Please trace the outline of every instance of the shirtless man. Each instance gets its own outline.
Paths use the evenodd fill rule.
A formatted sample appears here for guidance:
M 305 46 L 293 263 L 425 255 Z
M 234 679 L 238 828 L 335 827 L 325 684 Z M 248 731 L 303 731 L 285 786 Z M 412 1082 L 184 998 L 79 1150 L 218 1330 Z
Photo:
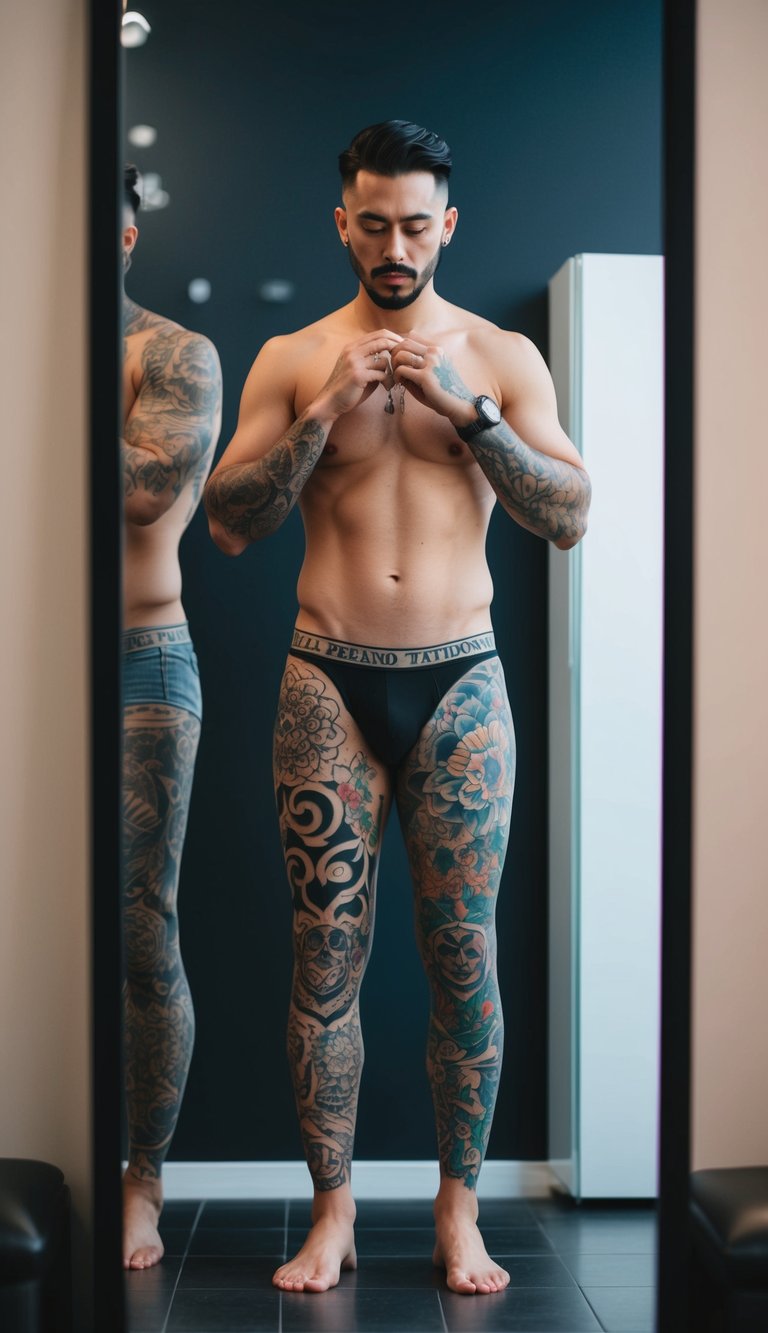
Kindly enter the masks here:
M 340 158 L 343 202 L 334 216 L 360 286 L 352 302 L 298 333 L 272 339 L 262 349 L 246 381 L 237 430 L 205 489 L 211 536 L 232 556 L 275 530 L 298 501 L 306 532 L 306 554 L 298 585 L 299 613 L 279 700 L 274 752 L 277 804 L 294 909 L 295 965 L 287 1040 L 303 1143 L 314 1186 L 313 1227 L 297 1256 L 277 1270 L 273 1281 L 285 1290 L 324 1291 L 356 1263 L 350 1173 L 358 1089 L 363 1057 L 357 1000 L 373 931 L 375 883 L 381 837 L 393 795 L 397 803 L 414 881 L 417 938 L 432 993 L 426 1066 L 433 1091 L 440 1164 L 434 1261 L 446 1268 L 448 1287 L 467 1294 L 501 1291 L 510 1276 L 487 1255 L 478 1227 L 477 1180 L 491 1125 L 502 1053 L 502 1022 L 495 962 L 494 910 L 509 828 L 515 753 L 512 721 L 489 618 L 492 587 L 483 546 L 495 500 L 523 527 L 567 550 L 585 533 L 590 486 L 578 453 L 558 425 L 554 391 L 547 368 L 533 344 L 441 299 L 433 289 L 437 265 L 456 228 L 457 210 L 448 204 L 449 149 L 436 135 L 406 122 L 392 121 L 362 131 Z M 393 1078 L 398 1065 L 393 1014 Z
M 216 351 L 207 339 L 139 306 L 124 294 L 124 436 L 121 443 L 124 482 L 123 791 L 123 881 L 126 964 L 125 1025 L 129 1158 L 124 1178 L 123 1258 L 125 1267 L 144 1268 L 157 1263 L 164 1253 L 157 1226 L 162 1205 L 161 1169 L 178 1117 L 192 1051 L 194 1020 L 191 998 L 180 955 L 176 904 L 180 864 L 201 718 L 201 698 L 197 665 L 181 600 L 178 544 L 198 505 L 221 426 L 221 375 Z M 137 170 L 128 166 L 124 175 L 123 261 L 126 271 L 137 239 L 136 215 L 140 204 Z

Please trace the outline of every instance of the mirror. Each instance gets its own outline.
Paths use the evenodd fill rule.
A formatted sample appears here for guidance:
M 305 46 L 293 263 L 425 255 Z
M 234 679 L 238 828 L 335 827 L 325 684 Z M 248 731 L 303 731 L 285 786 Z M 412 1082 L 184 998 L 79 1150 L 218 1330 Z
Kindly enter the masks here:
M 436 279 L 440 296 L 548 349 L 546 285 L 567 257 L 581 252 L 659 253 L 660 245 L 660 7 L 488 5 L 472 13 L 433 4 L 388 23 L 344 3 L 322 14 L 304 3 L 258 17 L 245 5 L 162 4 L 141 9 L 151 30 L 146 43 L 127 52 L 126 157 L 141 170 L 147 207 L 138 215 L 139 238 L 125 288 L 134 302 L 208 339 L 223 366 L 222 445 L 235 434 L 239 396 L 257 351 L 269 339 L 307 326 L 354 297 L 356 289 L 332 218 L 340 197 L 335 158 L 358 129 L 395 114 L 435 128 L 452 147 L 451 197 L 460 219 Z M 303 1154 L 282 1040 L 291 984 L 291 919 L 269 762 L 281 678 L 296 619 L 296 585 L 304 551 L 299 514 L 233 562 L 213 547 L 199 506 L 182 540 L 183 611 L 199 661 L 205 709 L 187 826 L 179 897 L 183 955 L 197 1014 L 196 1050 L 164 1175 L 178 1198 L 225 1195 L 223 1163 L 235 1162 L 242 1196 L 284 1198 Z M 547 548 L 496 507 L 489 526 L 488 559 L 494 581 L 493 624 L 512 705 L 519 754 L 511 838 L 497 914 L 506 1037 L 493 1132 L 483 1176 L 501 1197 L 522 1193 L 533 1164 L 547 1162 Z M 435 1161 L 434 1119 L 423 1064 L 428 994 L 410 929 L 411 877 L 392 813 L 378 876 L 377 937 L 361 998 L 367 1057 L 358 1110 L 355 1161 L 410 1164 L 405 1178 L 420 1193 L 422 1165 Z M 197 1214 L 178 1205 L 175 1217 L 182 1231 Z M 192 724 L 175 748 L 193 749 Z

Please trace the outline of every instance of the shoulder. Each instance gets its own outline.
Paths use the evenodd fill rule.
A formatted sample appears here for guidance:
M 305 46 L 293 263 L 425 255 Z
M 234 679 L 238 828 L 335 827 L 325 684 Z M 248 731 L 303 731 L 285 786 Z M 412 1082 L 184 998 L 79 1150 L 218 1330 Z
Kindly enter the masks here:
M 505 399 L 513 397 L 518 393 L 527 389 L 545 389 L 551 386 L 551 377 L 544 357 L 534 342 L 522 333 L 502 329 L 488 321 L 482 321 L 483 327 L 474 327 L 468 330 L 469 340 L 475 351 L 485 360 L 497 378 Z
M 125 334 L 130 346 L 140 353 L 143 358 L 171 357 L 175 352 L 195 353 L 218 364 L 218 356 L 215 346 L 205 335 L 187 328 L 168 318 L 138 307 L 126 327 Z
M 147 385 L 158 387 L 175 385 L 178 389 L 183 384 L 211 393 L 217 392 L 221 385 L 221 369 L 217 351 L 210 339 L 195 331 L 189 330 L 170 320 L 162 319 L 148 333 L 141 351 L 141 359 Z
M 259 352 L 254 365 L 260 367 L 266 365 L 278 371 L 290 372 L 322 352 L 330 345 L 337 345 L 353 336 L 337 318 L 339 311 L 293 332 L 273 336 L 264 343 Z
M 221 368 L 215 346 L 207 337 L 161 317 L 151 327 L 133 341 L 137 357 L 137 395 L 133 411 L 169 409 L 213 420 L 220 409 L 222 389 Z
M 217 357 L 216 349 L 211 340 L 204 335 L 196 331 L 188 329 L 172 320 L 162 317 L 156 317 L 156 321 L 149 332 L 149 343 L 156 345 L 161 345 L 170 349 L 198 351 L 207 355 L 212 354 Z
M 472 351 L 502 365 L 512 363 L 524 367 L 544 363 L 541 354 L 533 341 L 521 333 L 504 329 L 486 318 L 454 305 L 450 310 L 450 317 L 447 323 L 461 333 Z

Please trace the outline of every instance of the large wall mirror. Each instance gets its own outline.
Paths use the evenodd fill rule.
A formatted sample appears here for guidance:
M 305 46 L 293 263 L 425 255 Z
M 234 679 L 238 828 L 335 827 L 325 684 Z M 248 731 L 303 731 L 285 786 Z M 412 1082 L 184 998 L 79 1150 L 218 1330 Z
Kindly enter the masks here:
M 354 299 L 359 285 L 333 214 L 342 202 L 337 157 L 363 127 L 396 117 L 433 129 L 450 145 L 453 160 L 448 201 L 459 213 L 434 280 L 441 298 L 525 339 L 551 364 L 548 283 L 577 255 L 660 256 L 663 250 L 663 6 L 659 3 L 437 5 L 388 14 L 345 3 L 320 11 L 304 0 L 260 11 L 240 0 L 148 0 L 123 23 L 123 123 L 118 173 L 132 163 L 120 221 L 123 240 L 123 453 L 126 525 L 123 559 L 123 920 L 127 975 L 124 1070 L 128 1111 L 120 1153 L 134 1168 L 131 1254 L 145 1253 L 126 1279 L 128 1328 L 250 1328 L 243 1291 L 249 1287 L 268 1327 L 279 1327 L 281 1296 L 270 1273 L 300 1242 L 311 1196 L 284 1043 L 292 973 L 291 912 L 272 773 L 273 725 L 294 627 L 305 540 L 298 508 L 277 530 L 232 559 L 212 542 L 201 494 L 206 477 L 236 433 L 242 387 L 263 344 L 317 322 Z M 495 505 L 486 555 L 494 586 L 492 622 L 514 722 L 518 766 L 496 920 L 505 1037 L 493 1126 L 478 1190 L 482 1222 L 518 1289 L 546 1288 L 551 1329 L 619 1328 L 619 1287 L 636 1289 L 637 1328 L 654 1328 L 657 1270 L 655 1188 L 568 1191 L 569 1173 L 552 1169 L 552 1000 L 549 546 Z M 396 1263 L 391 1234 L 407 1227 L 417 1248 L 429 1223 L 426 1181 L 436 1172 L 435 1116 L 423 1062 L 430 992 L 414 938 L 410 864 L 393 802 L 378 868 L 375 939 L 359 1001 L 366 1049 L 354 1146 L 362 1224 L 374 1199 L 388 1197 L 384 1216 L 367 1214 L 381 1262 Z M 460 857 L 432 851 L 434 874 L 456 868 L 454 897 L 462 909 L 439 945 L 456 994 L 480 996 L 477 929 L 460 893 L 483 866 L 471 839 Z M 315 923 L 312 947 L 300 965 L 328 991 L 324 1025 L 333 1034 L 334 1005 L 357 966 L 349 932 Z M 335 757 L 342 813 L 355 824 L 372 794 L 344 750 Z M 327 1061 L 339 1063 L 323 1161 L 331 1172 L 351 1056 L 330 1043 Z M 298 672 L 293 698 L 334 741 L 340 718 Z M 160 1263 L 143 1208 L 161 1166 L 166 1199 Z M 362 1329 L 377 1292 L 357 1277 L 343 1316 Z M 582 1268 L 556 1246 L 567 1210 L 581 1217 Z M 415 405 L 387 383 L 380 395 L 386 427 Z M 623 1257 L 626 1282 L 604 1277 L 594 1237 Z M 411 1297 L 442 1319 L 430 1276 Z M 658 956 L 637 1010 L 656 1004 Z M 661 533 L 664 498 L 660 475 L 651 527 Z M 365 565 L 350 562 L 344 574 L 353 597 Z M 443 639 L 456 643 L 487 628 L 475 623 Z M 495 1009 L 489 991 L 475 1016 L 479 1026 Z M 481 1074 L 464 1088 L 467 1107 L 481 1085 Z M 313 894 L 293 873 L 293 897 Z M 318 386 L 293 402 L 298 415 Z M 356 875 L 350 855 L 337 873 Z M 628 1240 L 616 1242 L 619 1212 Z

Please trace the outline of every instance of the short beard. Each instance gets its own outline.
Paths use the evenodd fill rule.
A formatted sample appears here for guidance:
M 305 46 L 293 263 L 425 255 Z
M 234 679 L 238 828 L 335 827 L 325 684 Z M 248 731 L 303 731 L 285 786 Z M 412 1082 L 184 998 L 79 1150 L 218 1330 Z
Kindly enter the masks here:
M 401 310 L 411 305 L 419 296 L 436 272 L 442 258 L 442 243 L 421 274 L 417 276 L 416 283 L 411 293 L 406 295 L 381 296 L 373 286 L 369 285 L 365 271 L 359 261 L 350 243 L 347 244 L 347 251 L 352 269 L 372 302 L 381 309 L 390 310 Z M 400 270 L 402 266 L 392 264 L 391 269 Z

